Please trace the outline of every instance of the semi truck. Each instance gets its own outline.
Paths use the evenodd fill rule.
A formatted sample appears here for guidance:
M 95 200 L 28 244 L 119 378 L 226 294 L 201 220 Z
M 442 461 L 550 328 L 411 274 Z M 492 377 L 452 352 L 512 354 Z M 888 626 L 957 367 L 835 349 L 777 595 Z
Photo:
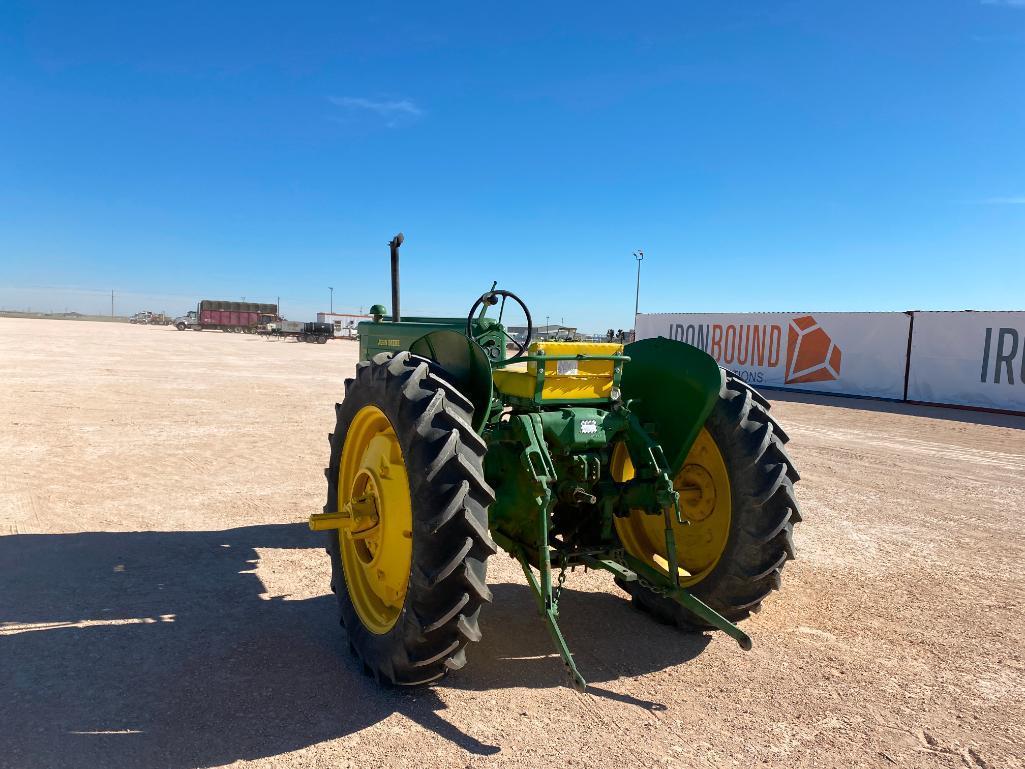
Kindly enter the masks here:
M 256 333 L 259 328 L 279 320 L 277 304 L 253 303 L 216 300 L 200 300 L 197 310 L 175 319 L 175 325 L 178 330 L 218 330 L 237 333 Z

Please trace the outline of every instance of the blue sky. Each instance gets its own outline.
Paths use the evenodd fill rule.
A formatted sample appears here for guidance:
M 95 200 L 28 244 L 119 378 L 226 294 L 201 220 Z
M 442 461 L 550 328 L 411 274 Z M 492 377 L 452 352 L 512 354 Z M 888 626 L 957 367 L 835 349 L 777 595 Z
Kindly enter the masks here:
M 524 296 L 539 319 L 548 316 L 595 330 L 632 323 L 636 248 L 644 249 L 641 311 L 1022 309 L 1025 300 L 1025 0 L 895 2 L 439 3 L 239 2 L 27 3 L 9 0 L 0 7 L 0 305 L 102 311 L 117 288 L 120 311 L 185 309 L 201 297 L 282 300 L 286 314 L 302 320 L 325 308 L 333 285 L 336 309 L 389 301 L 386 241 L 404 230 L 404 310 L 461 315 L 493 279 Z

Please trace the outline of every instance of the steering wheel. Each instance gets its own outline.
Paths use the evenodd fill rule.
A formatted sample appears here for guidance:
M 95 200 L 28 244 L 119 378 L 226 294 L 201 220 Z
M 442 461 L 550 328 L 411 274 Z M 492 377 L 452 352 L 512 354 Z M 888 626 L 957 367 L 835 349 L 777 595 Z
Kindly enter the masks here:
M 529 310 L 523 301 L 512 292 L 500 289 L 488 291 L 478 298 L 471 308 L 467 317 L 466 336 L 479 342 L 479 337 L 475 337 L 472 331 L 472 323 L 479 306 L 486 312 L 486 306 L 494 306 L 501 302 L 498 319 L 499 325 L 502 320 L 506 300 L 511 299 L 521 308 L 526 318 L 527 328 L 525 340 L 522 344 L 502 328 L 503 335 L 517 347 L 517 351 L 509 360 L 521 357 L 526 353 L 533 336 L 533 329 L 531 317 Z

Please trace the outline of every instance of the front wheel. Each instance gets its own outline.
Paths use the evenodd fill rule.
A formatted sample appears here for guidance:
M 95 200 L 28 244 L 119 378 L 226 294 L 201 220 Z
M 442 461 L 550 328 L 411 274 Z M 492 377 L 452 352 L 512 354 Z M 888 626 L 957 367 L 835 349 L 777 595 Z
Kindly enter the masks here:
M 679 565 L 687 573 L 681 575 L 681 585 L 730 620 L 741 620 L 756 610 L 771 591 L 779 588 L 785 562 L 794 558 L 793 528 L 802 518 L 794 493 L 794 484 L 800 477 L 784 447 L 789 438 L 770 415 L 768 402 L 740 379 L 726 371 L 717 402 L 676 477 L 674 487 L 680 492 L 681 510 L 687 525 L 674 527 Z M 663 518 L 634 511 L 629 517 L 616 519 L 616 532 L 628 552 L 667 573 Z M 642 607 L 660 619 L 687 628 L 708 626 L 673 600 L 660 596 L 637 583 L 616 582 Z
M 337 424 L 332 436 L 325 512 L 348 511 L 353 521 L 347 528 L 327 532 L 332 571 L 331 583 L 352 651 L 375 679 L 403 685 L 426 684 L 465 664 L 465 646 L 480 639 L 478 616 L 483 605 L 492 599 L 486 584 L 486 559 L 497 550 L 488 532 L 487 508 L 495 498 L 483 472 L 484 442 L 472 428 L 472 406 L 429 361 L 407 352 L 378 354 L 372 361 L 357 364 L 356 378 L 346 381 L 346 397 L 336 406 Z

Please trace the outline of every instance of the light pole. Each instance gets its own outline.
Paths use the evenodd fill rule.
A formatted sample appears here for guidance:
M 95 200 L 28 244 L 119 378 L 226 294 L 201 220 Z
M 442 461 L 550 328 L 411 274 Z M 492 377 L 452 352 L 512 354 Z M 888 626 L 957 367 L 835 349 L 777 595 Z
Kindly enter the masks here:
M 546 315 L 546 319 L 545 332 L 543 338 L 547 339 L 550 335 L 550 319 L 549 315 Z
M 639 310 L 639 290 L 640 284 L 641 262 L 644 258 L 644 253 L 642 250 L 638 250 L 633 254 L 637 262 L 637 276 L 635 302 L 635 325 L 636 323 L 636 316 Z
M 333 314 L 333 287 L 329 287 L 330 295 L 330 313 Z

